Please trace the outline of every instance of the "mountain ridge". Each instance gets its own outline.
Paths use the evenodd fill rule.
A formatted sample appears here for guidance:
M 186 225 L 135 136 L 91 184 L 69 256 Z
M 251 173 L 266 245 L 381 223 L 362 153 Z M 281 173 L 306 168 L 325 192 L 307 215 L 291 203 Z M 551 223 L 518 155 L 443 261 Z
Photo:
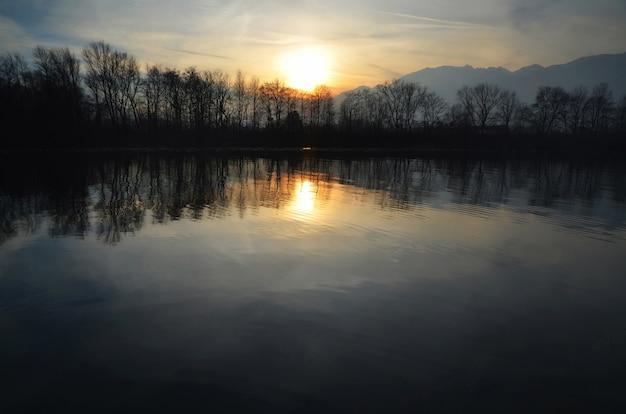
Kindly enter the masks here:
M 427 67 L 398 78 L 408 82 L 415 82 L 437 93 L 449 104 L 456 103 L 456 91 L 465 85 L 470 86 L 480 83 L 487 83 L 494 84 L 509 90 L 515 91 L 522 102 L 530 103 L 534 101 L 538 88 L 542 86 L 560 86 L 569 91 L 581 85 L 591 90 L 597 84 L 606 82 L 612 90 L 614 99 L 619 99 L 626 94 L 626 52 L 621 54 L 604 54 L 581 57 L 566 63 L 544 66 L 537 64 L 532 64 L 513 71 L 500 67 L 475 68 L 469 65 L 461 66 L 453 66 L 447 65 L 436 67 Z M 365 86 L 360 86 L 352 90 L 344 92 L 338 95 L 336 100 L 339 105 L 346 93 L 360 89 Z

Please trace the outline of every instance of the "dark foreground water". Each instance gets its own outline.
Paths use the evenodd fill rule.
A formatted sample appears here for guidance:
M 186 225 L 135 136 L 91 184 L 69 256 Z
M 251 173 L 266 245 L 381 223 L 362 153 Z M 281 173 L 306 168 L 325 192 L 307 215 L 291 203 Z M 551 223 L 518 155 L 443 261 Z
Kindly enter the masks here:
M 619 165 L 595 163 L 365 157 L 341 159 L 305 156 L 216 157 L 211 155 L 118 153 L 3 156 L 0 200 L 0 412 L 169 412 L 283 412 L 310 413 L 499 412 L 626 412 L 626 169 Z

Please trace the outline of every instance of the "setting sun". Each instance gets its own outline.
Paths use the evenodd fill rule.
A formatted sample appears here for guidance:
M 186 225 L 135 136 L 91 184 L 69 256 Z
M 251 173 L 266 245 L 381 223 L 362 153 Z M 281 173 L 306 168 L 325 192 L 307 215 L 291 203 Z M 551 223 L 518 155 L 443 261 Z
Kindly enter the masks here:
M 298 50 L 289 54 L 284 57 L 283 67 L 287 76 L 287 82 L 292 88 L 308 91 L 313 90 L 316 85 L 327 83 L 328 73 L 328 60 L 327 55 L 324 51 L 314 48 L 307 48 Z

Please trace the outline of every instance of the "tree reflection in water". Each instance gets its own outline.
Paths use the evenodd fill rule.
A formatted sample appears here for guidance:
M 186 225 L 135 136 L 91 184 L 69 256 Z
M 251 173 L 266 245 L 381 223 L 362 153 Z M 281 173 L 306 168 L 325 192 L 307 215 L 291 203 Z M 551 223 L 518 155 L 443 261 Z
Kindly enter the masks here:
M 7 379 L 0 412 L 43 412 L 48 407 L 95 408 L 107 413 L 134 403 L 139 413 L 190 403 L 181 411 L 267 412 L 386 412 L 443 411 L 501 412 L 504 405 L 529 413 L 537 407 L 574 407 L 598 413 L 597 401 L 624 403 L 624 299 L 626 264 L 622 257 L 626 238 L 625 175 L 623 165 L 540 160 L 394 157 L 313 157 L 310 152 L 246 157 L 199 153 L 77 153 L 13 154 L 0 159 L 0 317 L 2 372 Z
M 117 244 L 126 236 L 140 232 L 147 219 L 152 224 L 165 224 L 172 220 L 195 220 L 218 219 L 234 214 L 243 217 L 262 208 L 278 209 L 289 208 L 301 219 L 310 216 L 331 197 L 334 184 L 348 186 L 356 199 L 364 190 L 373 191 L 380 209 L 417 209 L 426 202 L 437 206 L 441 199 L 450 198 L 451 204 L 489 207 L 509 203 L 514 194 L 526 194 L 526 207 L 553 207 L 566 211 L 577 208 L 571 201 L 581 201 L 588 214 L 593 214 L 594 203 L 602 195 L 612 200 L 613 225 L 623 226 L 626 182 L 623 165 L 542 160 L 496 160 L 455 157 L 445 158 L 375 157 L 354 159 L 314 157 L 309 155 L 251 157 L 180 153 L 59 153 L 4 155 L 0 180 L 0 244 L 19 234 L 31 233 L 44 227 L 51 237 L 71 236 L 84 237 L 92 231 L 103 243 Z

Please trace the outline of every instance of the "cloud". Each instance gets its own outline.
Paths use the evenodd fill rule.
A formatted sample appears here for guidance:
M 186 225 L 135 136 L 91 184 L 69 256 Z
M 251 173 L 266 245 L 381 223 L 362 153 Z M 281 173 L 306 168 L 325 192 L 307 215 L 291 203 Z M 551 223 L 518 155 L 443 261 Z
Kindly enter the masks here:
M 622 0 L 596 0 L 592 2 L 581 0 L 509 0 L 509 10 L 508 17 L 516 28 L 523 31 L 534 30 L 555 25 L 568 26 L 573 18 L 577 18 L 608 21 L 619 21 L 623 22 L 626 17 L 626 3 Z
M 622 0 L 598 0 L 594 2 L 575 0 L 564 1 L 526 0 L 510 0 L 510 9 L 508 15 L 512 29 L 511 44 L 535 63 L 546 64 L 562 63 L 579 57 L 604 53 L 623 53 L 626 49 L 626 25 L 622 22 L 626 21 L 626 3 Z
M 180 49 L 174 49 L 164 48 L 167 50 L 189 54 L 200 56 L 203 56 L 215 58 L 229 60 L 235 60 L 234 58 L 226 56 L 212 54 L 193 51 L 184 50 Z
M 415 20 L 425 23 L 425 27 L 442 27 L 454 29 L 457 28 L 462 29 L 481 28 L 486 26 L 480 24 L 458 21 L 446 20 L 414 15 L 402 13 L 381 12 L 381 14 L 393 16 Z
M 76 52 L 92 41 L 103 40 L 114 47 L 132 54 L 141 62 L 158 63 L 168 67 L 184 68 L 192 65 L 202 69 L 220 68 L 231 74 L 240 69 L 263 80 L 281 76 L 280 57 L 301 47 L 315 46 L 327 49 L 334 56 L 331 70 L 337 75 L 336 82 L 380 83 L 387 75 L 409 73 L 427 66 L 471 64 L 478 67 L 506 65 L 510 70 L 533 63 L 553 64 L 596 53 L 616 53 L 626 51 L 626 2 L 622 0 L 598 0 L 594 2 L 575 0 L 477 0 L 470 2 L 463 0 L 416 1 L 412 0 L 347 0 L 343 2 L 298 0 L 190 0 L 183 3 L 163 0 L 60 0 L 51 1 L 24 0 L 17 2 L 0 2 L 0 25 L 2 48 L 17 46 L 26 49 L 38 44 L 53 46 L 67 45 Z
M 1 48 L 3 52 L 19 52 L 25 55 L 30 55 L 32 48 L 36 45 L 36 41 L 25 31 L 21 25 L 14 21 L 1 15 L 0 16 L 0 39 L 3 39 Z

